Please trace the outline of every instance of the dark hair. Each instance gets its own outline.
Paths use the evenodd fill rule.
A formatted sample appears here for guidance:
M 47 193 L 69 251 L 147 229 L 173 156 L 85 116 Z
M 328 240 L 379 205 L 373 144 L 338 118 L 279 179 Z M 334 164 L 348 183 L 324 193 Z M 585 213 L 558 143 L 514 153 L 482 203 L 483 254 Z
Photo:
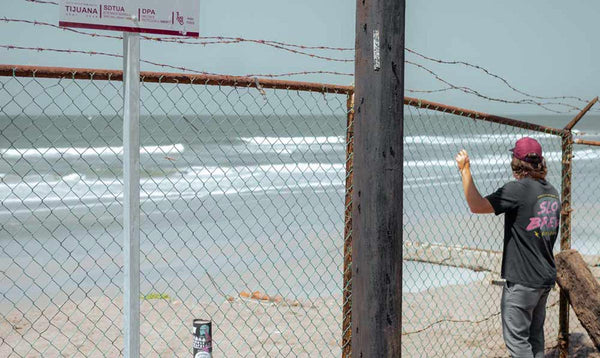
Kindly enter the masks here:
M 522 178 L 529 177 L 535 179 L 545 179 L 548 170 L 545 159 L 533 153 L 526 156 L 525 160 L 521 160 L 513 156 L 511 164 L 512 171 L 518 178 Z

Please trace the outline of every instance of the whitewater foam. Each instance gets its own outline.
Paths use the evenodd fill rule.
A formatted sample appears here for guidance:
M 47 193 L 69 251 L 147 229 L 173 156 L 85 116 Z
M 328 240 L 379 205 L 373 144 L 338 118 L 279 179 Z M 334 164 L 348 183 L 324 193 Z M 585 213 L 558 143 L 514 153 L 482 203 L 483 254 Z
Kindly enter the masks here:
M 16 148 L 0 149 L 0 157 L 9 158 L 43 158 L 47 159 L 64 158 L 74 158 L 96 156 L 118 156 L 123 155 L 123 146 L 114 147 L 83 147 L 61 148 Z M 140 148 L 140 154 L 145 155 L 157 155 L 180 153 L 184 151 L 184 144 L 173 144 L 175 145 L 155 146 L 144 146 Z

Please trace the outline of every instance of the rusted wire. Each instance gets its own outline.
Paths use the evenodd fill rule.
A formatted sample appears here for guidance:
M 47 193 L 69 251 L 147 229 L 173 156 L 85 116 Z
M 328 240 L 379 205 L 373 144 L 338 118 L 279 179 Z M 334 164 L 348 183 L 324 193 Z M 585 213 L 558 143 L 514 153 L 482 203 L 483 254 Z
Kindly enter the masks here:
M 557 113 L 563 113 L 546 107 L 546 105 L 558 105 L 561 103 L 543 103 L 527 100 L 514 101 L 490 97 L 483 95 L 477 91 L 466 87 L 459 87 L 441 78 L 437 74 L 421 65 L 407 61 L 407 63 L 424 69 L 429 72 L 442 82 L 446 84 L 451 88 L 460 90 L 466 93 L 475 95 L 482 98 L 492 101 L 515 104 L 530 104 L 537 105 L 550 111 Z M 61 49 L 37 47 L 30 47 L 11 45 L 0 45 L 0 48 L 11 49 L 41 51 L 45 51 L 74 54 L 96 55 L 105 56 L 116 58 L 122 58 L 122 55 L 118 54 L 96 51 L 90 51 L 66 49 Z M 272 78 L 303 75 L 318 74 L 322 74 L 353 77 L 353 73 L 346 73 L 335 71 L 330 71 L 323 70 L 319 71 L 294 71 L 285 73 L 273 74 L 246 74 L 245 77 L 261 77 Z M 140 62 L 163 68 L 173 69 L 175 70 L 199 74 L 214 75 L 224 75 L 221 74 L 187 68 L 187 67 L 171 65 L 148 60 L 141 59 Z M 442 89 L 431 91 L 425 91 L 413 90 L 416 92 L 430 93 L 444 91 L 448 89 Z M 578 108 L 570 106 L 574 109 Z M 409 89 L 409 92 L 413 91 Z
M 198 37 L 201 41 L 176 38 L 165 38 L 143 35 L 139 36 L 144 40 L 168 43 L 172 43 L 194 45 L 234 44 L 246 42 L 258 44 L 273 47 L 285 51 L 313 58 L 335 62 L 354 62 L 354 59 L 344 59 L 325 56 L 297 50 L 288 47 L 304 48 L 311 49 L 322 49 L 333 50 L 334 48 L 310 46 L 297 45 L 281 43 L 273 41 L 226 37 Z M 82 35 L 101 38 L 116 39 L 122 39 L 122 36 L 108 35 L 83 31 L 68 27 L 63 27 L 49 23 L 40 21 L 8 18 L 5 17 L 0 20 L 9 23 L 22 23 L 37 26 L 44 26 L 53 28 Z M 343 49 L 335 49 L 338 50 L 345 50 Z
M 211 43 L 239 43 L 246 42 L 264 45 L 285 51 L 313 58 L 336 62 L 354 62 L 354 59 L 347 59 L 337 58 L 319 55 L 289 48 L 287 44 L 283 45 L 273 41 L 238 38 L 215 37 L 216 41 Z M 206 45 L 208 42 L 198 42 L 193 40 L 171 39 L 167 40 L 160 38 L 151 38 L 147 37 L 144 39 L 165 42 L 193 45 Z M 323 47 L 319 48 L 297 45 L 293 45 L 293 47 L 302 47 L 316 49 L 339 50 L 344 50 L 340 48 L 327 48 Z
M 298 72 L 293 72 L 278 74 L 249 74 L 245 76 L 250 77 L 263 77 L 272 78 L 290 76 L 302 75 L 315 74 L 324 74 L 344 76 L 354 76 L 354 74 L 352 73 L 346 73 L 334 71 L 302 71 Z
M 530 98 L 529 99 L 511 100 L 491 97 L 469 87 L 455 85 L 444 79 L 426 66 L 410 61 L 406 61 L 407 64 L 413 65 L 428 72 L 438 80 L 448 85 L 448 87 L 434 90 L 408 90 L 408 92 L 419 93 L 435 93 L 456 90 L 491 101 L 512 104 L 526 104 L 535 105 L 553 113 L 565 113 L 569 111 L 560 111 L 547 106 L 556 106 L 565 107 L 570 110 L 580 110 L 581 108 L 562 102 L 542 102 L 531 99 L 544 100 L 573 100 L 585 103 L 589 102 L 581 97 L 573 96 L 538 96 L 519 89 L 514 86 L 507 80 L 501 76 L 492 72 L 484 67 L 464 61 L 444 60 L 425 55 L 409 48 L 405 48 L 406 51 L 430 62 L 449 65 L 460 65 L 480 71 L 491 77 L 500 81 L 514 92 Z M 140 36 L 145 40 L 195 45 L 231 44 L 247 42 L 269 46 L 296 54 L 329 61 L 349 63 L 355 61 L 351 59 L 346 59 L 320 55 L 303 51 L 295 50 L 293 48 L 308 50 L 354 51 L 354 48 L 343 47 L 317 46 L 302 45 L 269 40 L 219 36 L 205 37 L 200 37 L 196 40 L 182 39 L 178 37 L 162 37 Z M 120 36 L 103 35 L 65 28 L 52 24 L 42 22 L 4 18 L 4 21 L 20 22 L 53 27 L 79 34 L 97 37 L 120 39 Z M 25 0 L 33 3 L 50 4 L 57 5 L 57 2 L 37 0 Z M 323 73 L 338 75 L 350 75 L 346 73 L 336 73 L 332 71 Z M 322 72 L 303 72 L 297 74 L 309 74 Z M 183 70 L 180 66 L 174 69 Z M 285 76 L 285 74 L 275 76 Z
M 11 45 L 0 45 L 0 48 L 4 48 L 10 50 L 29 50 L 41 52 L 43 51 L 74 54 L 94 55 L 111 57 L 116 58 L 122 58 L 122 55 L 98 51 L 89 51 L 66 49 L 61 49 L 37 47 L 30 47 Z M 294 72 L 273 74 L 247 74 L 242 77 L 266 77 L 271 78 L 291 76 L 315 74 L 323 74 L 347 76 L 353 76 L 353 74 L 333 71 L 298 71 Z M 140 59 L 140 62 L 163 68 L 171 69 L 198 74 L 221 76 L 225 76 L 224 74 L 214 73 L 206 71 L 202 71 L 188 68 L 181 66 L 170 65 L 142 59 Z
M 582 98 L 575 96 L 539 96 L 531 94 L 522 90 L 518 89 L 512 85 L 504 78 L 496 74 L 481 66 L 473 64 L 463 61 L 451 61 L 439 59 L 424 55 L 414 50 L 407 48 L 405 48 L 406 51 L 426 60 L 433 62 L 442 64 L 457 65 L 461 65 L 479 70 L 487 75 L 492 77 L 502 82 L 509 88 L 515 92 L 525 96 L 542 100 L 555 100 L 560 99 L 567 100 L 571 99 L 585 103 L 589 102 Z
M 355 89 L 351 86 L 318 83 L 293 81 L 277 79 L 259 79 L 250 77 L 217 75 L 171 73 L 142 71 L 140 75 L 144 82 L 208 85 L 257 88 L 268 89 L 282 89 L 323 93 L 352 94 Z M 96 81 L 109 80 L 122 81 L 122 71 L 118 70 L 73 68 L 29 66 L 0 65 L 0 76 L 51 78 L 88 79 L 92 78 Z
M 33 3 L 46 4 L 54 5 L 58 5 L 58 3 L 56 2 L 51 1 L 35 0 L 25 0 L 25 1 Z
M 406 60 L 405 63 L 421 69 L 431 74 L 434 78 L 450 87 L 450 89 L 458 90 L 464 93 L 476 96 L 489 101 L 510 104 L 524 104 L 535 105 L 554 113 L 567 113 L 563 111 L 558 111 L 548 107 L 549 106 L 561 106 L 566 107 L 572 110 L 579 110 L 581 109 L 570 104 L 559 102 L 541 102 L 530 99 L 511 100 L 499 98 L 491 97 L 469 87 L 463 86 L 458 86 L 441 77 L 441 76 L 432 70 L 420 64 Z
M 274 44 L 286 47 L 291 47 L 303 49 L 319 50 L 342 51 L 355 51 L 354 48 L 339 47 L 323 46 L 316 46 L 288 43 L 270 40 L 254 39 L 250 39 L 237 37 L 212 36 L 214 37 L 199 37 L 202 39 L 207 39 L 224 40 L 242 42 L 252 42 L 262 44 Z M 164 37 L 159 39 L 162 41 L 175 41 L 180 40 L 180 38 L 172 37 Z
M 409 89 L 405 89 L 406 92 L 415 93 L 434 93 L 445 92 L 454 89 L 451 87 L 444 87 L 446 88 L 442 88 L 433 90 L 425 90 Z
M 479 320 L 452 319 L 441 319 L 431 323 L 423 328 L 413 331 L 402 332 L 402 336 L 406 336 L 421 333 L 426 331 L 441 323 L 458 323 L 479 324 L 488 321 L 500 315 L 501 313 L 500 311 L 494 313 Z M 553 303 L 547 306 L 546 309 L 551 308 L 558 305 L 559 299 Z
M 462 61 L 448 61 L 427 56 L 407 47 L 406 51 L 428 61 L 442 64 L 461 65 L 478 70 L 502 82 L 513 91 L 530 98 L 514 100 L 494 97 L 484 94 L 470 87 L 456 85 L 445 79 L 437 73 L 422 64 L 407 60 L 406 63 L 426 71 L 437 80 L 447 85 L 447 87 L 433 90 L 418 90 L 406 89 L 410 93 L 436 93 L 457 90 L 469 95 L 473 95 L 486 100 L 509 104 L 517 104 L 534 105 L 553 113 L 566 113 L 573 110 L 579 111 L 580 108 L 564 102 L 548 101 L 544 102 L 539 100 L 553 100 L 560 99 L 565 100 L 570 99 L 587 103 L 587 101 L 579 97 L 571 96 L 555 96 L 547 97 L 534 95 L 518 89 L 502 77 L 481 66 Z M 196 40 L 183 39 L 175 37 L 156 37 L 141 35 L 142 39 L 150 41 L 196 45 L 229 44 L 246 42 L 269 46 L 296 54 L 329 61 L 351 63 L 353 59 L 336 58 L 297 50 L 293 48 L 318 50 L 352 51 L 352 48 L 347 48 L 323 46 L 308 46 L 261 39 L 251 39 L 239 37 L 227 37 L 221 36 L 201 37 Z M 25 23 L 36 25 L 47 26 L 82 35 L 115 39 L 121 39 L 121 36 L 97 34 L 59 26 L 45 22 L 8 18 L 4 17 L 2 21 Z M 352 76 L 352 74 L 333 71 L 304 71 L 265 75 L 251 74 L 247 76 L 280 77 L 296 75 L 321 74 Z M 179 66 L 165 65 L 152 62 L 147 63 L 157 66 L 196 73 L 210 73 L 208 72 L 189 69 Z M 563 111 L 550 108 L 555 106 L 564 107 L 569 111 Z

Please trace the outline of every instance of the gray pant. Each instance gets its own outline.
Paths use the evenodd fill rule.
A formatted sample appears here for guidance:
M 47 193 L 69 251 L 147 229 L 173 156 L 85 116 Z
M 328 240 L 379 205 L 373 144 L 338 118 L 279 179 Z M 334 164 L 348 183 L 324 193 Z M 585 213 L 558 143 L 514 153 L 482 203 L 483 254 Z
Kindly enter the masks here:
M 518 284 L 506 282 L 503 289 L 501 304 L 502 324 L 504 340 L 511 357 L 518 358 L 544 358 L 544 325 L 546 310 L 546 302 L 551 288 L 533 288 Z

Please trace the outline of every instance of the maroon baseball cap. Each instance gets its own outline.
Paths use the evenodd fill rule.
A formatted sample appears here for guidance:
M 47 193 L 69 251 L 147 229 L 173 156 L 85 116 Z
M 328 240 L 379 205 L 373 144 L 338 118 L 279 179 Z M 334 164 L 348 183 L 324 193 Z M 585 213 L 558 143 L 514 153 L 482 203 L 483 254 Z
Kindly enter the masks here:
M 529 162 L 538 160 L 528 160 L 527 155 L 532 154 L 536 154 L 540 159 L 543 158 L 542 153 L 542 148 L 539 142 L 534 139 L 530 137 L 524 137 L 516 141 L 514 148 L 509 150 L 513 152 L 513 156 L 518 159 Z

